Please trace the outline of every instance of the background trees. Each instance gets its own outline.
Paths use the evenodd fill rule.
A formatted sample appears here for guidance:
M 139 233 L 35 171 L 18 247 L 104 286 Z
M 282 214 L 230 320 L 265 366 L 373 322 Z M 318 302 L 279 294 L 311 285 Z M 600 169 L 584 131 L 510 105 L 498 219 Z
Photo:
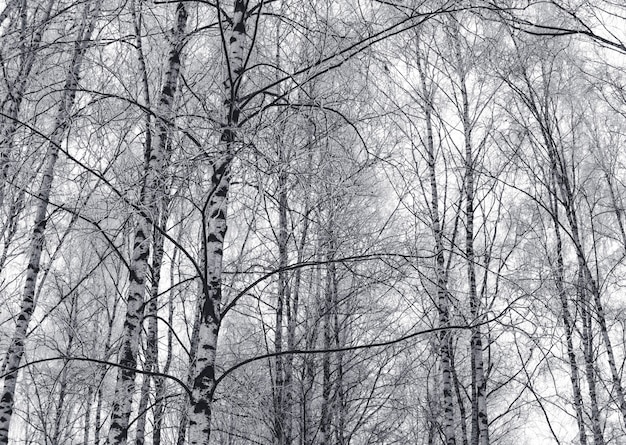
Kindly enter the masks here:
M 619 443 L 624 440 L 626 409 L 623 386 L 624 336 L 622 284 L 625 243 L 623 205 L 623 42 L 620 5 L 601 2 L 521 4 L 351 1 L 115 2 L 15 1 L 0 3 L 0 173 L 0 275 L 3 396 L 0 400 L 0 441 L 4 443 L 216 443 L 337 444 Z

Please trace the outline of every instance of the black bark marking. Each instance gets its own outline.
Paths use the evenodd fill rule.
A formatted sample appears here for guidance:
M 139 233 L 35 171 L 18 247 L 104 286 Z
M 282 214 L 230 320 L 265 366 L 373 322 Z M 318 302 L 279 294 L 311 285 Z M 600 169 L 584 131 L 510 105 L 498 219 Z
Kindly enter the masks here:
M 210 233 L 207 237 L 207 242 L 210 243 L 215 243 L 220 242 L 219 237 L 218 239 L 217 234 L 213 233 Z
M 210 412 L 210 407 L 207 401 L 203 400 L 200 400 L 195 403 L 194 409 L 194 413 L 198 414 L 201 413 L 206 413 Z

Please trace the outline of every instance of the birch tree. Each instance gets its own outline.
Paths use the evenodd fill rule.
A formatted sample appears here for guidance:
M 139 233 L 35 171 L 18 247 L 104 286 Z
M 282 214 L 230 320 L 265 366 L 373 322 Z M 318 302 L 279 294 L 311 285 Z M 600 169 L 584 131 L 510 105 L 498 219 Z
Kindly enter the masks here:
M 13 336 L 4 360 L 5 375 L 2 396 L 0 400 L 0 444 L 7 444 L 9 440 L 9 429 L 13 410 L 17 375 L 24 350 L 24 345 L 28 328 L 34 309 L 34 301 L 35 289 L 38 277 L 47 221 L 47 212 L 54 176 L 55 165 L 59 156 L 59 150 L 65 138 L 70 122 L 78 84 L 85 54 L 89 47 L 102 2 L 96 1 L 86 3 L 77 20 L 78 32 L 66 78 L 52 133 L 49 137 L 44 170 L 37 194 L 38 202 L 30 242 L 30 250 L 22 301 Z
M 140 193 L 140 211 L 134 235 L 132 258 L 129 265 L 130 271 L 129 291 L 122 346 L 119 355 L 120 368 L 117 381 L 107 444 L 125 444 L 127 440 L 128 427 L 134 390 L 138 350 L 140 341 L 140 331 L 143 320 L 145 286 L 150 252 L 150 236 L 154 223 L 158 224 L 160 203 L 163 198 L 166 171 L 171 154 L 169 144 L 175 113 L 175 104 L 181 67 L 181 54 L 188 14 L 184 3 L 177 3 L 174 33 L 168 59 L 168 64 L 157 107 L 156 129 L 153 142 L 145 146 L 147 163 L 145 174 L 146 178 Z
M 231 165 L 237 142 L 237 131 L 240 115 L 239 93 L 245 68 L 248 10 L 249 2 L 242 0 L 235 0 L 233 7 L 232 26 L 228 32 L 224 27 L 224 19 L 220 16 L 220 31 L 229 37 L 223 39 L 227 71 L 225 82 L 225 101 L 226 113 L 220 140 L 221 144 L 220 150 L 211 160 L 211 188 L 207 191 L 202 213 L 202 257 L 200 262 L 202 273 L 201 279 L 202 287 L 198 343 L 198 350 L 195 365 L 192 369 L 193 380 L 192 393 L 189 411 L 189 445 L 199 445 L 209 440 L 211 429 L 211 410 L 215 381 L 215 361 L 220 322 L 220 306 L 222 298 L 221 280 L 224 243 L 227 227 L 226 217 Z
M 431 229 L 434 240 L 435 271 L 437 292 L 437 306 L 439 327 L 444 328 L 439 335 L 439 351 L 441 358 L 441 369 L 443 417 L 443 431 L 446 445 L 456 445 L 456 437 L 453 398 L 452 391 L 453 387 L 451 349 L 452 341 L 451 332 L 445 330 L 449 325 L 450 311 L 448 299 L 446 263 L 444 250 L 443 229 L 439 210 L 440 202 L 439 191 L 437 180 L 435 141 L 433 126 L 433 117 L 434 85 L 429 87 L 424 65 L 427 63 L 422 54 L 418 37 L 416 44 L 416 64 L 421 88 L 419 92 L 425 121 L 426 133 L 422 143 L 426 154 L 430 192 L 429 214 L 431 223 Z M 464 418 L 459 421 L 464 423 Z
M 535 436 L 559 443 L 604 444 L 621 441 L 626 420 L 621 369 L 623 358 L 624 188 L 624 70 L 605 53 L 608 47 L 621 51 L 620 6 L 603 2 L 540 3 L 521 7 L 451 2 L 261 1 L 204 2 L 196 1 L 67 2 L 14 0 L 0 4 L 0 237 L 0 295 L 4 315 L 0 343 L 7 346 L 0 403 L 0 443 L 80 443 L 139 444 L 275 443 L 281 445 L 397 443 L 478 445 L 516 443 Z
M 17 71 L 12 78 L 9 74 L 12 70 L 10 64 L 6 62 L 3 68 L 7 90 L 1 104 L 2 114 L 0 121 L 2 131 L 0 141 L 0 208 L 4 207 L 9 185 L 18 182 L 10 176 L 20 176 L 16 167 L 18 157 L 15 152 L 15 137 L 19 127 L 20 112 L 28 84 L 32 79 L 32 72 L 39 54 L 44 32 L 49 25 L 54 2 L 50 1 L 43 10 L 41 19 L 34 13 L 33 23 L 28 23 L 29 3 L 24 1 L 19 6 L 16 1 L 7 5 L 3 13 L 9 16 L 9 12 L 16 7 L 20 7 L 15 11 L 16 17 L 11 21 L 11 25 L 4 30 L 3 41 L 7 42 L 16 37 L 20 40 L 19 49 L 21 54 Z M 7 258 L 9 248 L 17 231 L 17 222 L 21 213 L 24 208 L 25 190 L 23 189 L 16 193 L 9 207 L 6 218 L 2 220 L 2 235 L 4 235 L 4 248 L 0 262 L 0 271 L 4 268 Z M 33 34 L 29 35 L 30 28 L 34 29 Z M 40 19 L 38 24 L 34 18 Z

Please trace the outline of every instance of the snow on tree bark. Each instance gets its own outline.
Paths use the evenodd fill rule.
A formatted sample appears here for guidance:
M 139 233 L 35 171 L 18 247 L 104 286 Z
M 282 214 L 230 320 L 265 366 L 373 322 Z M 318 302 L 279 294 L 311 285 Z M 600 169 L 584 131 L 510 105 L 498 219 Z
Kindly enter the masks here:
M 445 266 L 443 236 L 439 213 L 439 197 L 438 193 L 434 141 L 432 123 L 432 93 L 428 90 L 425 73 L 422 63 L 419 39 L 417 45 L 417 66 L 420 79 L 423 103 L 422 107 L 425 114 L 426 128 L 426 138 L 425 145 L 430 184 L 430 217 L 431 229 L 435 243 L 435 268 L 437 292 L 437 305 L 439 328 L 445 328 L 439 332 L 439 350 L 441 357 L 441 365 L 443 420 L 443 433 L 446 445 L 456 445 L 454 418 L 454 410 L 452 390 L 451 355 L 451 343 L 450 332 L 444 329 L 449 326 L 449 308 Z
M 164 233 L 168 217 L 167 204 L 168 199 L 166 195 L 159 206 L 161 209 L 161 214 L 159 218 L 159 225 L 154 230 L 154 242 L 152 263 L 151 267 L 152 273 L 152 277 L 148 304 L 147 302 L 148 328 L 146 339 L 146 345 L 144 370 L 148 372 L 158 372 L 158 290 L 161 274 L 161 270 L 164 253 Z M 145 433 L 147 418 L 148 405 L 152 376 L 149 374 L 144 374 L 142 384 L 138 409 L 138 417 L 135 441 L 136 445 L 143 445 L 145 442 Z
M 9 175 L 10 158 L 14 143 L 14 137 L 18 127 L 18 119 L 27 85 L 41 45 L 43 35 L 50 17 L 54 3 L 54 0 L 49 0 L 40 23 L 32 37 L 21 34 L 22 45 L 21 50 L 22 55 L 19 69 L 13 85 L 7 93 L 0 106 L 2 113 L 0 117 L 0 208 L 4 203 L 6 192 L 6 186 L 9 181 Z M 27 16 L 27 2 L 23 1 L 21 5 L 20 17 L 22 21 L 22 30 L 26 24 Z M 4 262 L 3 260 L 0 264 L 0 271 Z M 10 9 L 8 5 L 5 10 Z
M 601 425 L 596 383 L 596 373 L 594 360 L 595 356 L 594 351 L 592 329 L 592 320 L 588 296 L 586 294 L 584 279 L 584 273 L 582 268 L 579 264 L 577 289 L 578 299 L 578 303 L 582 320 L 582 330 L 581 337 L 589 397 L 591 408 L 591 414 L 590 418 L 592 427 L 594 445 L 604 445 L 604 440 L 603 429 Z
M 557 291 L 561 303 L 562 317 L 564 325 L 566 337 L 567 352 L 571 375 L 570 376 L 574 398 L 574 405 L 579 433 L 579 440 L 581 445 L 587 445 L 585 422 L 585 416 L 583 400 L 580 385 L 579 371 L 574 348 L 573 339 L 574 325 L 569 308 L 568 300 L 564 284 L 564 272 L 563 245 L 561 235 L 557 198 L 555 188 L 551 187 L 550 193 L 551 209 L 556 241 L 556 267 L 554 272 Z
M 334 261 L 336 254 L 336 241 L 334 233 L 334 209 L 330 208 L 328 216 L 328 226 L 324 237 L 324 241 L 326 252 L 326 261 L 327 261 L 324 290 L 323 313 L 323 350 L 327 352 L 322 353 L 322 398 L 320 412 L 320 422 L 319 427 L 321 444 L 328 445 L 332 444 L 332 432 L 331 428 L 333 424 L 332 420 L 333 416 L 334 401 L 332 395 L 333 382 L 331 379 L 331 363 L 332 353 L 328 352 L 332 346 L 333 332 L 332 315 L 334 311 L 333 306 L 337 299 L 336 296 L 337 289 L 336 268 Z M 328 200 L 333 205 L 332 198 Z
M 282 352 L 283 336 L 283 321 L 285 304 L 289 311 L 289 298 L 288 275 L 286 270 L 288 253 L 287 248 L 288 235 L 287 216 L 288 199 L 287 194 L 287 166 L 281 164 L 278 183 L 279 207 L 279 223 L 278 240 L 279 264 L 277 306 L 275 318 L 276 322 L 274 345 L 276 354 Z M 286 433 L 286 423 L 291 421 L 287 414 L 286 400 L 286 392 L 290 390 L 285 387 L 285 358 L 281 355 L 277 355 L 275 362 L 274 427 L 277 445 L 286 445 L 289 437 Z M 285 164 L 284 147 L 278 146 L 280 161 Z
M 464 163 L 465 175 L 464 180 L 466 225 L 465 236 L 465 252 L 467 267 L 467 274 L 470 311 L 472 322 L 470 348 L 470 354 L 472 389 L 472 428 L 471 441 L 472 445 L 489 445 L 489 426 L 486 399 L 486 379 L 485 379 L 481 328 L 479 324 L 482 319 L 480 312 L 481 304 L 477 291 L 476 274 L 475 268 L 476 260 L 474 250 L 474 220 L 475 156 L 472 144 L 472 134 L 473 126 L 470 116 L 469 94 L 467 88 L 467 74 L 466 62 L 462 54 L 459 28 L 459 24 L 456 18 L 452 17 L 449 24 L 458 78 L 458 85 L 461 101 L 459 109 L 463 131 L 464 145 Z
M 54 129 L 49 139 L 42 179 L 36 196 L 38 200 L 30 241 L 28 262 L 22 300 L 13 335 L 4 362 L 5 379 L 0 402 L 0 445 L 8 445 L 10 424 L 13 412 L 17 376 L 24 349 L 28 326 L 35 308 L 35 291 L 45 236 L 45 229 L 48 221 L 47 212 L 54 176 L 55 167 L 59 154 L 59 149 L 65 137 L 71 118 L 71 110 L 74 104 L 84 56 L 89 46 L 103 0 L 97 0 L 86 4 L 80 19 L 79 32 L 75 43 L 71 60 L 54 123 Z
M 615 357 L 607 326 L 605 313 L 599 287 L 591 271 L 591 267 L 585 257 L 581 232 L 579 226 L 576 204 L 565 161 L 553 134 L 552 119 L 545 113 L 549 112 L 533 102 L 527 102 L 530 110 L 541 125 L 542 135 L 551 165 L 551 170 L 556 180 L 556 187 L 560 193 L 560 200 L 564 208 L 567 220 L 571 230 L 570 237 L 574 246 L 579 269 L 579 278 L 578 282 L 579 290 L 585 309 L 591 311 L 595 305 L 595 318 L 590 315 L 590 319 L 596 319 L 599 326 L 601 337 L 605 345 L 617 407 L 626 423 L 626 401 L 621 379 L 621 374 L 617 369 Z M 595 428 L 594 437 L 600 440 L 599 428 Z
M 248 2 L 243 0 L 235 0 L 232 21 L 232 29 L 226 43 L 226 63 L 228 68 L 225 82 L 226 102 L 226 118 L 221 137 L 223 151 L 212 160 L 211 169 L 211 188 L 208 194 L 202 214 L 203 248 L 203 257 L 201 263 L 203 274 L 201 278 L 202 283 L 201 308 L 197 355 L 193 373 L 192 393 L 189 410 L 189 445 L 202 445 L 208 443 L 211 431 L 211 420 L 213 396 L 215 387 L 215 364 L 217 343 L 221 319 L 220 306 L 222 298 L 222 267 L 224 240 L 227 229 L 227 200 L 230 184 L 230 171 L 236 140 L 236 130 L 239 124 L 240 107 L 238 94 L 245 64 L 246 24 Z
M 174 105 L 177 93 L 178 81 L 181 68 L 181 53 L 188 14 L 183 2 L 179 2 L 176 9 L 176 21 L 168 61 L 168 65 L 157 108 L 156 130 L 153 144 L 149 147 L 148 162 L 146 166 L 145 179 L 140 195 L 140 207 L 134 235 L 134 241 L 130 265 L 128 301 L 118 362 L 124 367 L 119 369 L 116 386 L 107 443 L 111 445 L 126 444 L 129 421 L 135 384 L 137 358 L 140 341 L 140 336 L 143 319 L 145 284 L 150 250 L 150 236 L 154 222 L 158 220 L 159 201 L 164 191 L 164 176 L 170 156 L 167 147 L 175 114 Z

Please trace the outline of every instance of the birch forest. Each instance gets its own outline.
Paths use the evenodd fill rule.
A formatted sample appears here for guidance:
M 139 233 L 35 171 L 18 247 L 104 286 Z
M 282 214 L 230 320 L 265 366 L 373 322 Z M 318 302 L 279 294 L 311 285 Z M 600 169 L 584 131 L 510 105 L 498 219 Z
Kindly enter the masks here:
M 626 3 L 617 0 L 0 0 L 0 445 L 626 445 Z

